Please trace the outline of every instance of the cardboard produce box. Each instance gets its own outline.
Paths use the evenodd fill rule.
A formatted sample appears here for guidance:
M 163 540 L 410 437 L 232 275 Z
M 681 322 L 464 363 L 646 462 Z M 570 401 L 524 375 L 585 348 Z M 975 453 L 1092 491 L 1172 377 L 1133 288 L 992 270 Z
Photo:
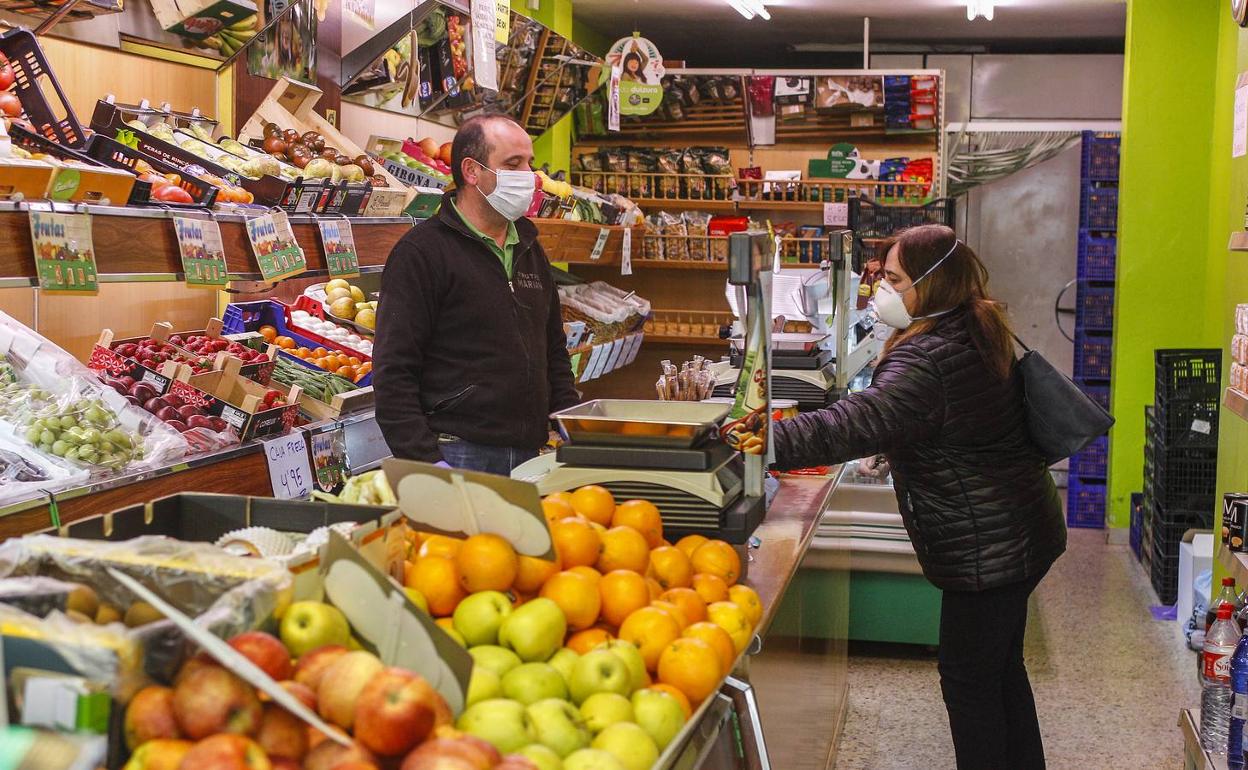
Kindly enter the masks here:
M 237 431 L 242 441 L 285 433 L 297 424 L 299 417 L 299 398 L 302 390 L 296 385 L 288 389 L 278 383 L 263 386 L 239 375 L 240 362 L 237 358 L 227 357 L 216 362 L 222 368 L 193 376 L 184 365 L 164 370 L 166 375 L 176 371 L 170 392 L 206 410 L 208 414 L 221 417 Z M 278 406 L 264 406 L 270 393 L 278 393 L 283 403 Z

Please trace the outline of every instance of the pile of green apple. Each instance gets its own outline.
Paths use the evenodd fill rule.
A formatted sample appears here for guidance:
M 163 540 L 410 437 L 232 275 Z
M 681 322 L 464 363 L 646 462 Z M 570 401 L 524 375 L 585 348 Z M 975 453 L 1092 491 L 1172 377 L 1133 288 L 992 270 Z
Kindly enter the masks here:
M 453 628 L 462 638 L 475 662 L 466 699 L 467 707 L 455 725 L 464 733 L 485 739 L 501 752 L 525 755 L 542 770 L 648 770 L 684 726 L 685 714 L 681 704 L 669 694 L 647 688 L 650 682 L 641 653 L 631 643 L 618 640 L 606 642 L 584 655 L 562 646 L 567 628 L 563 611 L 550 599 L 536 598 L 516 608 L 502 592 L 482 591 L 464 598 L 452 616 Z

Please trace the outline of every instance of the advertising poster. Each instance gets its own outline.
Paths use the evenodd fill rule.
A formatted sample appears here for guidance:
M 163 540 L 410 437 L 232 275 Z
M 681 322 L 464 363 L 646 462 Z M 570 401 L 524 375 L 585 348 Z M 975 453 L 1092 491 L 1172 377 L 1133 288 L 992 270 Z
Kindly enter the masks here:
M 328 271 L 331 278 L 348 278 L 360 276 L 358 258 L 350 222 L 346 220 L 323 219 L 318 222 Z
M 664 72 L 663 59 L 656 46 L 648 40 L 639 36 L 621 38 L 611 48 L 606 57 L 606 64 L 611 68 L 619 68 L 618 96 L 617 102 L 620 115 L 647 115 L 652 113 L 662 104 L 663 92 L 661 82 Z
M 219 227 L 215 221 L 174 216 L 173 222 L 180 253 L 186 285 L 192 288 L 221 288 L 228 282 L 224 251 Z
M 247 233 L 263 279 L 267 281 L 276 281 L 302 273 L 307 270 L 305 255 L 296 240 L 285 212 L 277 211 L 266 215 L 250 219 L 246 223 Z
M 34 256 L 37 265 L 41 290 L 49 293 L 94 295 L 98 293 L 98 286 L 90 216 L 85 214 L 63 214 L 31 210 L 29 216 Z

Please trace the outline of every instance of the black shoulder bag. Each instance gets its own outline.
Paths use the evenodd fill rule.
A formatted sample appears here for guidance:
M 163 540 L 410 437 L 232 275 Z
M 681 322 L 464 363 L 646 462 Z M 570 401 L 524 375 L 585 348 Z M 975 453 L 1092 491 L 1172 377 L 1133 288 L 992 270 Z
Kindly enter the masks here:
M 1025 393 L 1026 420 L 1031 438 L 1049 465 L 1071 456 L 1098 438 L 1106 434 L 1115 421 L 1113 417 L 1095 401 L 1077 387 L 1074 382 L 1059 371 L 1038 352 L 1030 348 L 1014 334 L 1014 339 L 1025 351 L 1018 363 L 1023 380 Z

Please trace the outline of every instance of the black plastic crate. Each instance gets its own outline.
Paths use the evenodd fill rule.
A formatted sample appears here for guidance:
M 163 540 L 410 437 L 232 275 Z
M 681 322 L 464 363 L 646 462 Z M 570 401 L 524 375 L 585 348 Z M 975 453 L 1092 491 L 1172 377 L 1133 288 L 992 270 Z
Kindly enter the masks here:
M 1205 448 L 1216 447 L 1218 443 L 1219 405 L 1217 399 L 1159 402 L 1146 423 L 1146 430 L 1152 435 L 1155 446 L 1169 448 Z
M 1160 561 L 1154 556 L 1150 563 L 1150 580 L 1161 605 L 1172 605 L 1177 601 L 1178 579 L 1178 568 L 1177 557 L 1172 561 L 1168 560 Z
M 140 176 L 141 164 L 146 164 L 155 173 L 161 175 L 176 174 L 179 179 L 178 186 L 189 194 L 194 202 L 190 204 L 182 204 L 159 201 L 152 198 L 152 183 L 140 179 L 136 180 L 129 203 L 133 205 L 151 205 L 176 208 L 211 208 L 217 196 L 218 188 L 194 177 L 180 169 L 159 159 L 148 156 L 101 134 L 94 134 L 89 138 L 86 148 L 86 154 L 108 166 L 127 169 Z
M 20 101 L 23 114 L 39 135 L 66 147 L 81 149 L 85 145 L 86 135 L 35 36 L 29 31 L 18 27 L 0 36 L 0 52 L 9 60 L 15 79 L 12 89 Z M 55 96 L 56 104 L 49 102 L 49 96 Z
M 1119 174 L 1120 137 L 1116 135 L 1102 135 L 1089 131 L 1084 131 L 1082 139 L 1082 151 L 1081 174 L 1082 178 L 1089 181 L 1117 181 Z
M 1157 349 L 1155 353 L 1156 382 L 1155 399 L 1158 404 L 1170 404 L 1176 401 L 1217 401 L 1221 395 L 1220 381 L 1222 361 L 1222 349 Z
M 855 197 L 850 199 L 848 225 L 854 234 L 854 250 L 855 266 L 860 267 L 865 254 L 873 251 L 873 247 L 864 246 L 863 240 L 887 238 L 905 229 L 926 224 L 942 224 L 952 228 L 955 224 L 956 202 L 950 198 L 941 198 L 922 205 L 883 204 L 869 198 Z
M 1085 281 L 1079 281 L 1077 288 L 1076 315 L 1076 324 L 1078 328 L 1089 331 L 1111 331 L 1113 326 L 1114 300 L 1114 287 L 1093 285 Z

